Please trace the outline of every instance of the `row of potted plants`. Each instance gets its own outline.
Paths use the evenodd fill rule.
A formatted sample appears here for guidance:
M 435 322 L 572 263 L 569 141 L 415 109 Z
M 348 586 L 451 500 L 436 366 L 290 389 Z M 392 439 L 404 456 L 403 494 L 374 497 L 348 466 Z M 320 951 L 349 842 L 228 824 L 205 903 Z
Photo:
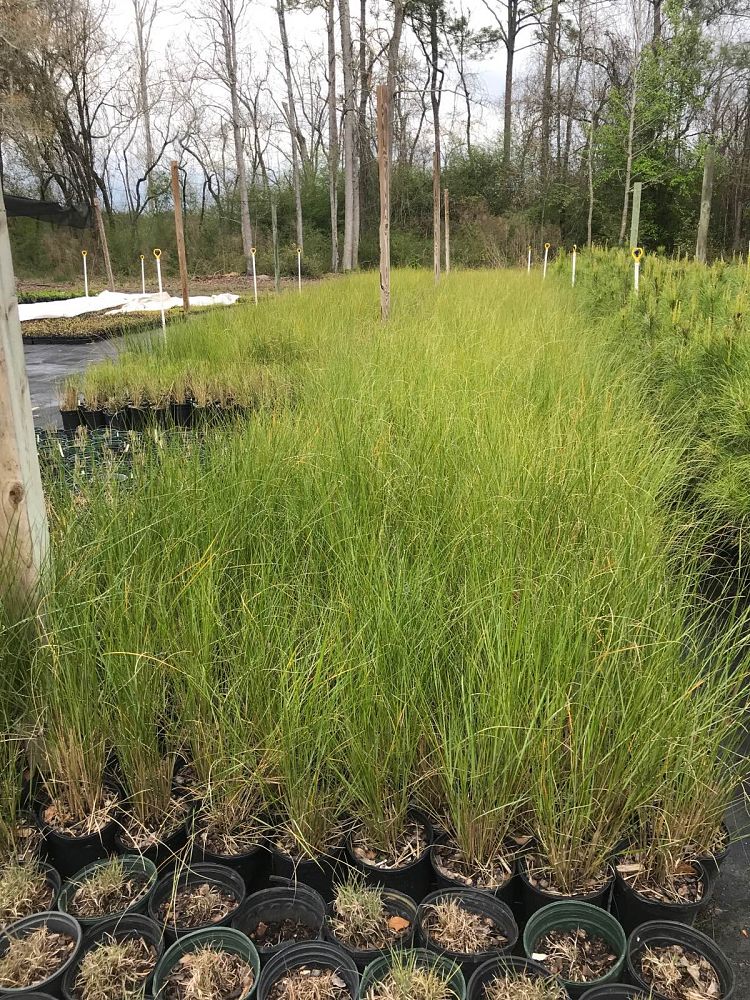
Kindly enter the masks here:
M 613 916 L 586 902 L 556 902 L 542 908 L 526 923 L 522 938 L 509 907 L 487 894 L 468 890 L 440 890 L 416 906 L 408 897 L 356 881 L 342 884 L 329 906 L 312 890 L 289 886 L 245 896 L 241 884 L 230 887 L 220 871 L 201 866 L 169 877 L 166 891 L 151 891 L 147 917 L 138 911 L 143 902 L 87 928 L 68 912 L 43 911 L 20 920 L 0 933 L 0 987 L 8 997 L 37 989 L 71 1000 L 119 1000 L 152 992 L 155 1000 L 243 1000 L 252 996 L 306 1000 L 465 1000 L 561 1000 L 575 998 L 650 996 L 652 1000 L 732 1000 L 735 974 L 722 952 L 706 935 L 677 922 L 655 921 L 639 925 L 628 937 Z M 523 959 L 512 956 L 521 942 Z

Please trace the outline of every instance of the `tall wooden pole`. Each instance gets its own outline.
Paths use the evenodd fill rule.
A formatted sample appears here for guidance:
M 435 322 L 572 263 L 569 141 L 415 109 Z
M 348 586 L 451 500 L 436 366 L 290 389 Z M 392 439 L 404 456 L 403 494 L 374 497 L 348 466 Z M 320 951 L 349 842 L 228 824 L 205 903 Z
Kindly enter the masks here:
M 189 310 L 189 301 L 188 278 L 184 236 L 182 204 L 182 198 L 179 177 L 179 167 L 177 161 L 171 161 L 171 183 L 174 206 L 174 211 L 177 249 L 180 274 L 183 304 L 183 310 L 186 315 Z
M 699 223 L 696 244 L 695 259 L 700 262 L 706 263 L 714 175 L 715 153 L 714 148 L 710 145 L 706 147 L 704 158 L 704 171 L 703 175 Z
M 380 293 L 381 319 L 384 323 L 390 317 L 390 274 L 391 270 L 390 251 L 390 140 L 391 133 L 390 122 L 390 93 L 388 84 L 380 84 L 377 88 L 377 139 L 379 170 L 380 214 L 379 240 L 380 244 Z
M 449 191 L 446 187 L 444 191 L 444 226 L 445 248 L 445 269 L 446 275 L 450 273 L 450 220 L 449 197 Z
M 433 211 L 434 257 L 434 278 L 436 283 L 440 281 L 441 263 L 441 203 L 440 192 L 441 192 L 439 151 L 436 149 L 433 154 Z
M 635 182 L 633 186 L 631 213 L 630 244 L 631 250 L 639 246 L 639 226 L 641 202 L 642 190 L 642 182 Z
M 115 291 L 115 286 L 106 234 L 100 203 L 98 198 L 94 198 L 93 207 L 98 236 L 107 276 L 108 287 L 110 291 Z
M 49 544 L 48 526 L 37 453 L 29 388 L 26 372 L 7 222 L 3 197 L 0 189 L 0 597 L 12 608 L 22 609 L 35 599 L 40 575 Z

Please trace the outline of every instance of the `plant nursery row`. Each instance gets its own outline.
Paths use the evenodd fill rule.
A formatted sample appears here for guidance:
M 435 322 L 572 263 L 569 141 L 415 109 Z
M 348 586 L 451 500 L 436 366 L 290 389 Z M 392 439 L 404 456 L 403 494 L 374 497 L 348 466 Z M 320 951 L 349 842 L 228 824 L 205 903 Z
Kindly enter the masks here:
M 3 713 L 0 893 L 7 935 L 0 939 L 0 989 L 17 989 L 17 959 L 51 969 L 50 948 L 81 1000 L 108 1000 L 109 994 L 81 993 L 79 956 L 94 954 L 83 920 L 112 918 L 137 896 L 141 985 L 166 1000 L 240 1000 L 255 990 L 268 1000 L 439 1000 L 443 997 L 534 1000 L 581 995 L 591 986 L 666 1000 L 730 1000 L 733 970 L 712 942 L 688 926 L 711 901 L 720 864 L 734 835 L 723 822 L 748 768 L 744 750 L 747 669 L 745 605 L 724 601 L 718 630 L 703 589 L 705 555 L 717 522 L 697 512 L 694 484 L 703 473 L 692 429 L 668 414 L 643 351 L 626 338 L 634 307 L 627 301 L 612 319 L 598 317 L 590 269 L 616 273 L 617 260 L 590 258 L 573 290 L 554 269 L 545 281 L 523 273 L 458 273 L 435 289 L 430 274 L 395 274 L 393 320 L 383 328 L 375 315 L 377 282 L 366 274 L 171 328 L 166 342 L 134 346 L 117 361 L 94 367 L 76 384 L 76 400 L 137 407 L 158 397 L 175 402 L 214 379 L 204 400 L 239 404 L 245 385 L 253 413 L 194 434 L 131 434 L 127 450 L 100 461 L 56 473 L 54 451 L 44 460 L 52 547 L 37 614 L 23 617 L 7 601 L 0 639 L 0 703 Z M 63 924 L 36 917 L 37 938 L 8 925 L 58 908 Z M 253 908 L 270 897 L 290 897 L 293 910 Z M 41 838 L 41 862 L 28 861 Z M 113 977 L 91 974 L 100 989 Z

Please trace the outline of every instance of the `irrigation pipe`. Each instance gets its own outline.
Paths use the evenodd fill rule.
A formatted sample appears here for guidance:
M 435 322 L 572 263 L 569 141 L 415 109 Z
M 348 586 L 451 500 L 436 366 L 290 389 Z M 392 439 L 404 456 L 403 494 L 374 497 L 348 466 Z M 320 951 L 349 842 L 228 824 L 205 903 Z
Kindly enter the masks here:
M 87 269 L 87 250 L 81 250 L 83 264 L 84 286 L 84 291 L 85 297 L 89 298 L 89 291 Z

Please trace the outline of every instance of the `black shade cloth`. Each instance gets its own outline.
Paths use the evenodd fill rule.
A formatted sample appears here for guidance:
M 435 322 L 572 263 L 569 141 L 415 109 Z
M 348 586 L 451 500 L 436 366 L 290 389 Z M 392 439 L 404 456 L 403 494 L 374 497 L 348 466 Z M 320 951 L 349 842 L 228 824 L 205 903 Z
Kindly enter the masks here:
M 48 201 L 39 201 L 28 198 L 3 194 L 7 217 L 23 217 L 35 219 L 55 225 L 63 225 L 78 229 L 83 229 L 89 227 L 91 212 L 87 205 L 79 205 L 67 207 Z

